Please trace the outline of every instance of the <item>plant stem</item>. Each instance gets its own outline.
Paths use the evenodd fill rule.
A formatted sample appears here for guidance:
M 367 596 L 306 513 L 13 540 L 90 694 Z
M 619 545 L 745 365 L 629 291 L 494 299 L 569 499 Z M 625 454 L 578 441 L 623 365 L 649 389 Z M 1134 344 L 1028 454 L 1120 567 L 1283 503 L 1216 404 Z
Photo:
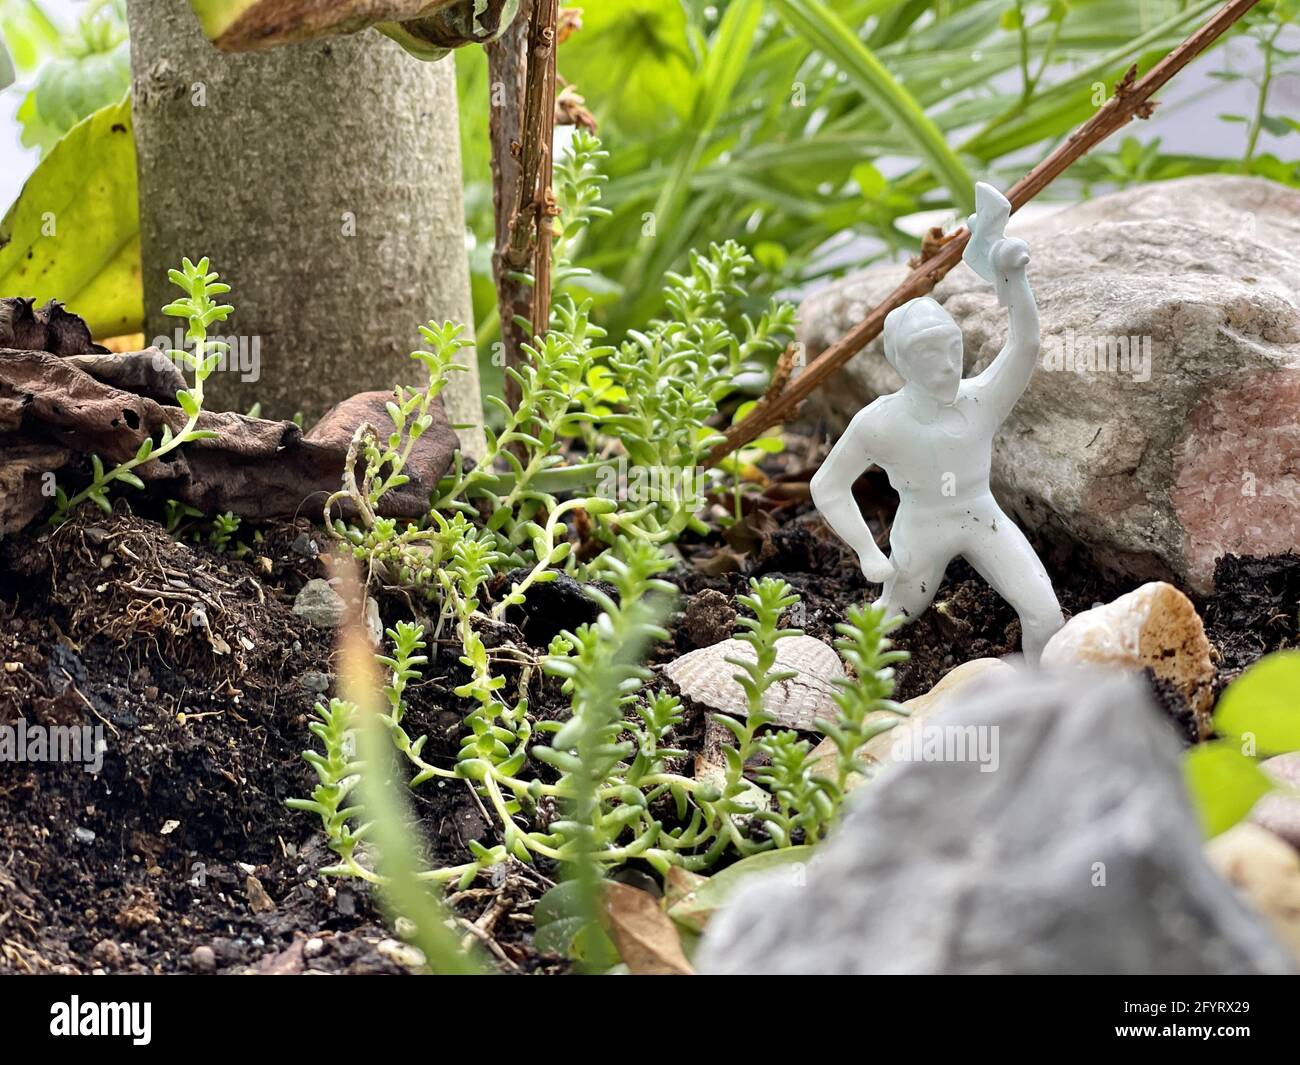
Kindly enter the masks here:
M 1274 50 L 1275 42 L 1284 25 L 1280 21 L 1271 34 L 1261 40 L 1264 62 L 1262 75 L 1258 88 L 1255 111 L 1252 117 L 1246 150 L 1242 162 L 1243 169 L 1248 167 L 1254 155 L 1261 130 L 1273 74 Z
M 1023 0 L 1015 0 L 1015 8 L 1017 15 L 1019 61 L 1022 83 L 1021 106 L 1032 97 L 1033 87 L 1030 72 L 1029 42 Z

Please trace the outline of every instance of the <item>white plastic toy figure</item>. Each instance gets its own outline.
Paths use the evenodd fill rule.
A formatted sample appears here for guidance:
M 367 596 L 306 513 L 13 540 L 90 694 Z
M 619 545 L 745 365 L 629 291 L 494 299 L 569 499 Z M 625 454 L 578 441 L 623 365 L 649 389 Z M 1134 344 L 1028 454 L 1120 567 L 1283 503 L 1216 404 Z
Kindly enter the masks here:
M 1037 359 L 1040 340 L 1037 307 L 1026 277 L 1029 249 L 1023 241 L 1003 236 L 1011 205 L 995 188 L 979 183 L 964 260 L 983 278 L 994 283 L 1001 305 L 1009 308 L 1009 336 L 997 358 L 979 376 L 963 381 L 963 345 L 961 329 L 939 303 L 928 297 L 914 299 L 888 314 L 883 329 L 885 357 L 906 382 L 899 392 L 880 397 L 857 414 L 812 480 L 811 491 L 816 506 L 833 530 L 856 551 L 866 578 L 884 585 L 881 601 L 889 612 L 913 620 L 930 606 L 949 561 L 961 555 L 1016 609 L 1021 621 L 1025 659 L 1037 664 L 1046 641 L 1064 624 L 1060 608 L 1045 569 L 1020 529 L 1003 513 L 991 493 L 989 483 L 993 436 L 1027 387 Z M 854 481 L 873 463 L 884 469 L 901 499 L 890 535 L 891 557 L 879 549 L 851 494 Z

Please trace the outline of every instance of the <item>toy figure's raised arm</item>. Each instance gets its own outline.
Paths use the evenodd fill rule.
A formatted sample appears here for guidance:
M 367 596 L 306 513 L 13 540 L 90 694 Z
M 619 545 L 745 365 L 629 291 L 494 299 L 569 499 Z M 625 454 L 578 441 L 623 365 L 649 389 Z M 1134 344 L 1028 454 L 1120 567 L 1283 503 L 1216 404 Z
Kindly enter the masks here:
M 1007 342 L 993 362 L 971 382 L 974 390 L 1000 423 L 1010 412 L 1030 382 L 1040 348 L 1039 318 L 1035 300 L 1027 278 L 1028 246 L 1017 238 L 1003 238 L 993 246 L 990 256 L 999 303 L 1009 308 L 1009 325 Z
M 881 584 L 894 574 L 894 565 L 879 548 L 853 497 L 852 485 L 880 453 L 880 399 L 857 414 L 812 479 L 810 488 L 815 506 L 833 530 L 857 553 L 863 574 L 870 581 Z

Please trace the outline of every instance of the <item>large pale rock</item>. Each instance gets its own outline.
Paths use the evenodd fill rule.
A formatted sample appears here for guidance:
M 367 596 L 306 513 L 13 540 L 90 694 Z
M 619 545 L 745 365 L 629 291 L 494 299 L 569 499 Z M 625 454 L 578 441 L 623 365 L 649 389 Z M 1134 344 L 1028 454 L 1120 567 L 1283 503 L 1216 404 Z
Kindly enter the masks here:
M 1185 698 L 1191 710 L 1198 739 L 1210 733 L 1216 672 L 1201 618 L 1189 598 L 1167 582 L 1151 582 L 1111 602 L 1076 615 L 1050 639 L 1043 652 L 1042 665 L 1093 664 L 1141 671 L 1149 668 L 1155 677 L 1169 682 Z
M 992 471 L 994 491 L 1016 520 L 1051 537 L 1083 543 L 1108 570 L 1140 579 L 1178 577 L 1198 591 L 1209 590 L 1215 559 L 1226 553 L 1261 555 L 1284 552 L 1300 542 L 1300 303 L 1300 193 L 1262 179 L 1209 175 L 1149 185 L 1113 194 L 1008 230 L 1031 243 L 1030 279 L 1039 302 L 1044 342 L 1039 371 L 996 439 Z M 881 266 L 845 279 L 811 296 L 801 308 L 801 339 L 814 354 L 842 335 L 903 278 L 904 266 Z M 1006 315 L 988 286 L 963 263 L 933 293 L 964 329 L 967 375 L 985 368 L 1006 341 Z M 884 360 L 878 339 L 815 395 L 810 411 L 823 415 L 837 434 L 863 405 L 902 383 Z
M 1204 859 L 1201 835 L 1182 782 L 1178 740 L 1154 708 L 1142 682 L 1131 674 L 1071 671 L 1027 674 L 976 689 L 928 723 L 933 727 L 994 730 L 999 750 L 996 772 L 976 760 L 900 762 L 856 798 L 855 805 L 798 884 L 779 874 L 752 880 L 709 923 L 696 961 L 701 973 L 817 973 L 1280 973 L 1293 971 L 1288 951 Z
M 1240 890 L 1250 904 L 1266 918 L 1279 938 L 1288 945 L 1296 959 L 1300 962 L 1300 855 L 1282 839 L 1256 824 L 1242 822 L 1212 840 L 1206 845 L 1206 854 L 1211 864 L 1231 883 Z

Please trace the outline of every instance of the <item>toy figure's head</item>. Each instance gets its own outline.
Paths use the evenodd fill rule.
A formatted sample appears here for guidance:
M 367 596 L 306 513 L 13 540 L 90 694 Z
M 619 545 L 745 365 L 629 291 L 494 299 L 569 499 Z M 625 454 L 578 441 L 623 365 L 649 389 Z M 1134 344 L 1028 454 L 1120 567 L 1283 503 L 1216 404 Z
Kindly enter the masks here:
M 943 404 L 952 404 L 957 398 L 963 367 L 963 343 L 960 328 L 938 302 L 929 297 L 919 297 L 893 310 L 886 318 L 883 329 L 885 355 L 890 364 L 905 380 Z

